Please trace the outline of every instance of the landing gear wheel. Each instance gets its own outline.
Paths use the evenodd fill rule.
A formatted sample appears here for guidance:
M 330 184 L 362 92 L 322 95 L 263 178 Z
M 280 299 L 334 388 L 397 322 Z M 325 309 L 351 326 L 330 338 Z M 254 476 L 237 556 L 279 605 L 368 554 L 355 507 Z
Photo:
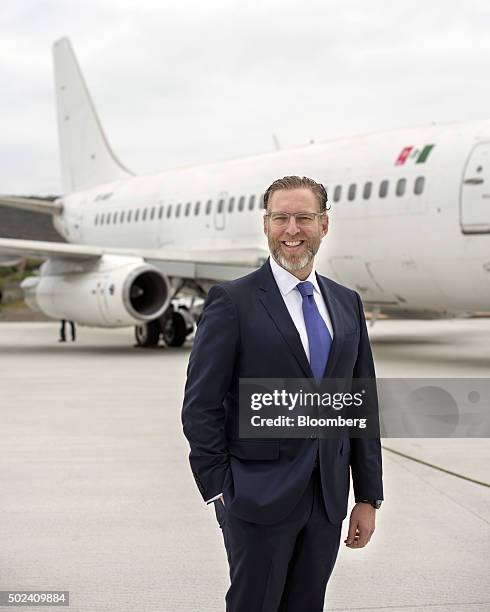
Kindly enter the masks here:
M 137 345 L 141 347 L 148 347 L 157 346 L 158 344 L 161 331 L 159 321 L 152 321 L 148 323 L 135 326 L 135 337 Z
M 167 346 L 178 347 L 182 346 L 188 333 L 186 323 L 184 317 L 177 312 L 174 312 L 171 317 L 168 317 L 163 326 L 162 333 L 163 338 Z

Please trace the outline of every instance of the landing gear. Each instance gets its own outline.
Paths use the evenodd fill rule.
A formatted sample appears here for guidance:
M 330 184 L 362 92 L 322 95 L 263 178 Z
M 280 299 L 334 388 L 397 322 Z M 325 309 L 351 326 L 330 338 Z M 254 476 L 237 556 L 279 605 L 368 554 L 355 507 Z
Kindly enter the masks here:
M 194 328 L 194 318 L 192 313 L 186 307 L 180 307 L 176 310 L 172 304 L 163 315 L 159 319 L 146 323 L 135 326 L 135 336 L 137 347 L 156 347 L 159 343 L 160 335 L 168 347 L 181 347 L 185 341 L 187 336 L 193 332 Z
M 171 316 L 167 317 L 162 327 L 162 336 L 167 346 L 176 347 L 182 346 L 189 332 L 188 325 L 183 315 L 179 312 L 173 312 Z
M 161 331 L 160 323 L 159 319 L 148 323 L 135 326 L 135 339 L 138 346 L 143 347 L 150 347 L 158 345 Z
M 180 282 L 173 292 L 169 306 L 159 319 L 135 326 L 135 339 L 138 347 L 157 347 L 161 336 L 168 347 L 182 347 L 187 337 L 194 332 L 196 324 L 200 317 L 206 294 L 205 288 L 193 281 L 188 280 Z M 182 290 L 187 291 L 187 295 L 178 297 Z

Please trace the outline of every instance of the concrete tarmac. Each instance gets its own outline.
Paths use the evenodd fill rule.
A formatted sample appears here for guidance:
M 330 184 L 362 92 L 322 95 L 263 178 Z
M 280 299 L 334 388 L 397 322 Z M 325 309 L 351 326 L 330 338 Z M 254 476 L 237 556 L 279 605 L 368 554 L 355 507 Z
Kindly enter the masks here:
M 203 505 L 187 462 L 188 446 L 181 432 L 180 412 L 189 348 L 140 350 L 132 347 L 132 330 L 96 330 L 79 327 L 77 343 L 58 344 L 58 323 L 0 323 L 0 426 L 3 433 L 0 446 L 0 590 L 69 590 L 71 612 L 112 611 L 208 612 L 222 610 L 228 582 L 226 556 L 213 508 Z M 325 610 L 411 612 L 481 612 L 490 610 L 489 560 L 490 489 L 391 452 L 398 451 L 470 478 L 489 482 L 490 458 L 487 439 L 413 440 L 385 439 L 383 443 L 385 502 L 377 514 L 376 531 L 366 549 L 350 550 L 341 543 L 338 560 L 328 587 Z M 490 319 L 448 321 L 378 321 L 370 331 L 378 376 L 445 377 L 490 377 Z M 341 542 L 345 539 L 349 522 L 345 519 Z

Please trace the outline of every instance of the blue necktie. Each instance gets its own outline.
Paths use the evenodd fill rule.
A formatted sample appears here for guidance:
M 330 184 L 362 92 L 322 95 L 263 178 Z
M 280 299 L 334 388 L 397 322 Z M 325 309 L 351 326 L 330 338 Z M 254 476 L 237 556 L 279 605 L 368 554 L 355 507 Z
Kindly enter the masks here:
M 306 281 L 295 285 L 302 296 L 302 307 L 308 339 L 310 356 L 310 365 L 314 376 L 317 381 L 321 380 L 325 371 L 332 341 L 329 331 L 326 324 L 319 311 L 314 298 L 314 288 L 312 282 Z

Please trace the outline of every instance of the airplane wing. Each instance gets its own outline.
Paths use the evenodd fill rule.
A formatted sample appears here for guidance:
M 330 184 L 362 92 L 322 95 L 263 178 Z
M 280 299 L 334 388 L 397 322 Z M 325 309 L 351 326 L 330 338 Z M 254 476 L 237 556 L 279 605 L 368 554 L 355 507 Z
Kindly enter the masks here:
M 55 242 L 0 238 L 0 254 L 6 254 L 39 259 L 58 259 L 82 261 L 87 260 L 95 260 L 105 255 L 113 255 L 140 258 L 153 265 L 166 275 L 182 278 L 191 279 L 230 280 L 246 274 L 258 268 L 267 258 L 269 254 L 267 250 L 254 247 L 205 250 L 151 249 L 106 247 Z
M 57 215 L 61 213 L 63 209 L 63 205 L 61 200 L 52 201 L 43 199 L 12 196 L 0 195 L 0 206 L 7 206 L 24 210 L 28 210 L 36 212 L 40 212 L 53 215 Z

